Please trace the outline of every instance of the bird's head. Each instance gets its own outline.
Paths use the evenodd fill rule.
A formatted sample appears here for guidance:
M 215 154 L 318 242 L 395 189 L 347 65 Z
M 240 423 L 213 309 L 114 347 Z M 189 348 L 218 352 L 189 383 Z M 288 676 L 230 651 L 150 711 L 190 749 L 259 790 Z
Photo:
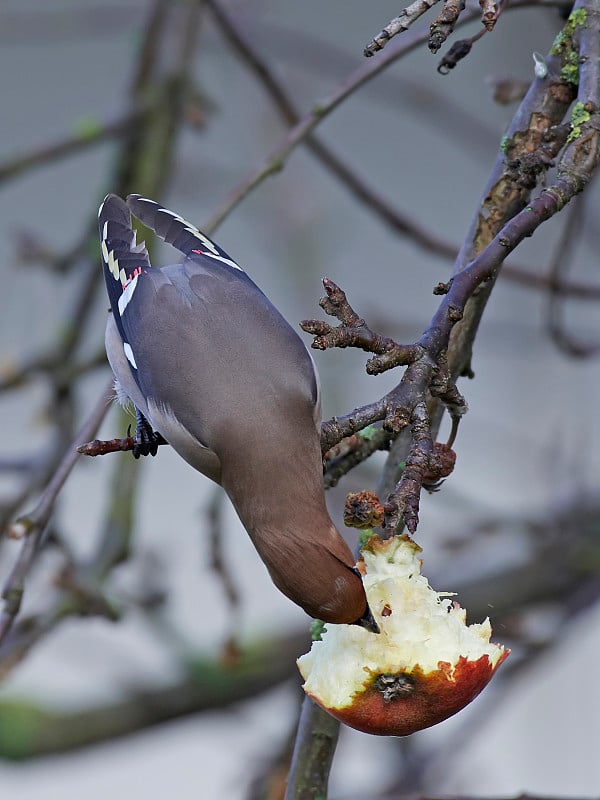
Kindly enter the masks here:
M 368 605 L 362 578 L 357 569 L 342 561 L 329 550 L 322 546 L 317 546 L 311 554 L 312 558 L 301 565 L 285 562 L 279 562 L 276 569 L 270 568 L 271 577 L 279 589 L 289 598 L 305 610 L 307 614 L 326 623 L 358 625 L 372 632 L 378 633 L 379 629 Z

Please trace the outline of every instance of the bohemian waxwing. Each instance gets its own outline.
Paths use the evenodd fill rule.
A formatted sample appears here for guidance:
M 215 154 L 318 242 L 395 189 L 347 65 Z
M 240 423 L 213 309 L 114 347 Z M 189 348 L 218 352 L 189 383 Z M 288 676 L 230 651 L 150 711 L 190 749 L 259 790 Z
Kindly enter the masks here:
M 159 443 L 167 441 L 189 464 L 224 487 L 277 588 L 312 616 L 331 623 L 355 623 L 377 631 L 351 552 L 332 522 L 325 506 L 319 438 L 320 416 L 319 387 L 313 362 L 301 339 L 248 276 L 220 247 L 181 217 L 146 198 L 131 194 L 126 202 L 114 195 L 107 195 L 99 211 L 99 228 L 106 283 L 112 311 L 106 327 L 106 352 L 114 374 L 117 398 L 135 405 L 137 422 L 134 456 L 155 454 Z M 153 269 L 144 243 L 137 244 L 130 213 L 185 255 L 184 262 Z

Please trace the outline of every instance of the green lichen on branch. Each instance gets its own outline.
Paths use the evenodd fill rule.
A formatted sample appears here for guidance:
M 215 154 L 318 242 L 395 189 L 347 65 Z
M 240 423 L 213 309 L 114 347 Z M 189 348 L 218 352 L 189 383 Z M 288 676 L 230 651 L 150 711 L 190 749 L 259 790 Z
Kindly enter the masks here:
M 574 85 L 578 85 L 579 79 L 579 68 L 578 53 L 573 50 L 569 50 L 565 56 L 565 63 L 560 72 L 561 77 L 564 82 Z
M 562 64 L 560 74 L 563 81 L 572 85 L 577 85 L 579 80 L 579 56 L 577 48 L 573 40 L 573 37 L 577 27 L 583 26 L 587 20 L 587 13 L 586 9 L 580 8 L 572 12 L 564 28 L 556 37 L 550 50 L 551 54 L 560 57 Z
M 587 18 L 587 13 L 586 9 L 580 8 L 573 11 L 570 15 L 563 29 L 557 35 L 549 52 L 553 55 L 561 56 L 566 50 L 570 50 L 573 46 L 572 39 L 574 33 L 577 27 L 585 25 Z
M 361 438 L 370 441 L 374 436 L 378 435 L 379 431 L 378 426 L 373 425 L 369 425 L 357 433 Z
M 586 123 L 591 119 L 591 115 L 582 102 L 577 102 L 573 107 L 570 123 L 571 127 L 571 131 L 566 141 L 567 145 L 581 136 L 581 126 Z

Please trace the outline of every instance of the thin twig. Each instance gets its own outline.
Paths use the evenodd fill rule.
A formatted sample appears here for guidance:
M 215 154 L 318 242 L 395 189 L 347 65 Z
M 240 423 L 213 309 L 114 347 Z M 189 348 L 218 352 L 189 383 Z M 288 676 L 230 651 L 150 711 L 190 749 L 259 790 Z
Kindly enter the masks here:
M 552 256 L 549 273 L 549 278 L 553 281 L 562 280 L 574 257 L 574 252 L 580 240 L 580 236 L 584 221 L 584 196 L 580 196 L 573 205 L 566 217 L 561 236 Z M 568 333 L 565 329 L 563 319 L 563 302 L 559 293 L 552 291 L 549 296 L 547 314 L 547 330 L 556 347 L 570 356 L 579 357 L 589 357 L 598 352 L 600 345 L 580 342 Z
M 22 155 L 15 156 L 0 164 L 0 183 L 16 178 L 35 168 L 86 150 L 104 141 L 122 136 L 132 128 L 141 124 L 146 110 L 138 108 L 123 115 L 112 122 L 102 123 L 91 123 L 74 135 L 65 137 L 54 143 L 46 145 Z
M 368 62 L 357 69 L 330 94 L 299 121 L 287 134 L 282 141 L 271 153 L 260 168 L 238 184 L 221 207 L 203 227 L 209 233 L 213 232 L 240 202 L 267 177 L 281 170 L 287 158 L 300 143 L 304 142 L 318 124 L 345 100 L 396 60 L 409 52 L 427 39 L 427 33 L 423 31 L 410 32 L 401 45 L 390 48 L 381 58 Z
M 110 440 L 100 440 L 96 439 L 77 446 L 77 452 L 82 455 L 93 457 L 110 453 L 132 451 L 135 445 L 135 441 L 133 437 L 129 436 L 124 438 L 117 438 Z
M 183 118 L 183 98 L 194 51 L 200 5 L 197 1 L 189 4 L 183 17 L 180 31 L 181 47 L 175 48 L 175 66 L 168 77 L 154 74 L 165 33 L 165 15 L 174 7 L 166 0 L 156 0 L 148 18 L 146 33 L 141 45 L 139 65 L 132 88 L 131 105 L 136 108 L 142 97 L 155 97 L 162 91 L 168 97 L 169 103 L 153 103 L 147 126 L 138 126 L 129 131 L 120 156 L 116 191 L 125 195 L 133 187 L 156 195 L 166 181 L 179 123 Z M 52 614 L 43 616 L 29 632 L 28 647 L 67 616 L 79 613 L 112 613 L 101 592 L 102 583 L 114 568 L 128 557 L 133 529 L 133 511 L 138 471 L 138 463 L 131 459 L 121 459 L 116 461 L 107 514 L 96 552 L 89 565 L 68 565 L 69 580 Z M 11 526 L 12 536 L 27 536 L 4 590 L 5 607 L 0 619 L 0 641 L 5 638 L 19 609 L 25 577 L 44 539 L 44 531 L 53 509 L 56 498 L 78 457 L 77 446 L 92 438 L 108 407 L 112 389 L 112 384 L 101 397 L 95 410 L 51 479 L 38 505 Z M 81 290 L 76 299 L 70 328 L 62 335 L 58 349 L 67 361 L 79 341 L 92 295 L 100 283 L 98 266 L 90 262 L 90 274 L 83 273 Z M 56 373 L 52 375 L 55 392 L 66 391 L 58 365 Z M 150 158 L 160 152 L 160 158 Z
M 445 142 L 452 138 L 461 148 L 467 148 L 472 155 L 476 154 L 488 158 L 488 153 L 483 144 L 497 133 L 480 115 L 474 114 L 464 105 L 458 105 L 458 99 L 433 86 L 425 87 L 422 80 L 410 77 L 403 71 L 388 70 L 370 85 L 367 102 L 380 101 L 386 109 L 393 105 L 411 109 L 411 115 L 423 122 L 429 130 L 442 127 Z M 341 47 L 329 37 L 325 40 L 320 36 L 297 27 L 286 27 L 263 15 L 258 22 L 247 15 L 242 18 L 236 13 L 235 22 L 259 53 L 266 52 L 274 59 L 284 59 L 288 66 L 295 65 L 305 72 L 316 74 L 321 80 L 328 75 L 342 76 L 356 67 L 356 56 Z M 522 5 L 521 0 L 515 0 L 515 6 Z
M 240 649 L 239 638 L 239 629 L 241 605 L 241 595 L 227 560 L 224 556 L 224 550 L 223 508 L 224 492 L 220 486 L 215 486 L 206 510 L 209 527 L 209 539 L 210 567 L 214 572 L 221 584 L 228 608 L 228 624 L 229 632 L 226 638 L 224 650 L 227 655 L 228 659 L 235 658 Z
M 390 206 L 380 193 L 366 183 L 350 165 L 344 161 L 327 145 L 314 134 L 308 134 L 305 141 L 307 147 L 332 174 L 338 178 L 354 197 L 398 232 L 406 235 L 424 248 L 450 258 L 455 257 L 456 249 L 442 241 L 434 234 L 424 229 L 418 222 Z M 282 85 L 277 79 L 257 48 L 254 48 L 249 37 L 245 36 L 241 28 L 235 21 L 232 15 L 228 15 L 217 0 L 207 0 L 207 4 L 218 22 L 223 32 L 247 65 L 258 78 L 284 120 L 290 125 L 297 125 L 301 119 L 301 115 Z
M 349 164 L 345 162 L 312 132 L 306 136 L 305 144 L 327 169 L 341 181 L 354 197 L 392 229 L 426 250 L 446 258 L 455 259 L 459 247 L 444 240 L 422 226 L 419 221 L 394 207 L 373 187 L 367 184 Z M 227 13 L 218 0 L 207 0 L 206 4 L 213 14 L 223 33 L 247 65 L 260 81 L 284 120 L 292 126 L 301 122 L 301 116 L 282 83 L 278 80 L 258 49 L 254 47 L 251 37 L 244 35 L 244 30 L 237 22 L 234 15 Z M 543 290 L 551 289 L 563 294 L 585 300 L 596 300 L 600 298 L 600 287 L 554 280 L 538 274 L 521 265 L 506 265 L 503 270 L 504 277 L 524 287 Z M 212 231 L 217 224 L 214 217 L 205 228 Z M 484 29 L 469 40 L 474 41 L 484 34 Z
M 23 515 L 10 526 L 9 535 L 14 538 L 20 538 L 38 531 L 48 522 L 56 500 L 59 494 L 76 463 L 79 456 L 77 449 L 82 440 L 88 439 L 96 432 L 108 410 L 113 392 L 112 381 L 102 393 L 89 415 L 81 427 L 72 445 L 69 449 L 45 490 L 37 505 L 29 512 Z
M 79 456 L 76 449 L 81 440 L 90 438 L 99 427 L 108 409 L 112 386 L 112 381 L 111 386 L 106 389 L 82 426 L 72 446 L 67 452 L 35 508 L 21 517 L 9 527 L 9 535 L 15 538 L 26 537 L 14 566 L 4 586 L 2 593 L 4 608 L 0 617 L 0 643 L 4 640 L 19 610 L 24 589 L 24 581 L 37 553 L 56 501 Z

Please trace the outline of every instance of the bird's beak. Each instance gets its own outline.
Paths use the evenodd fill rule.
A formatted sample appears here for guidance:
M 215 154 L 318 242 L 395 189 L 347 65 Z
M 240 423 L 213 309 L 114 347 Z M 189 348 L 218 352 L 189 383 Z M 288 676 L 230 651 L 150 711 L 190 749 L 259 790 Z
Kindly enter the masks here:
M 358 625 L 373 633 L 380 633 L 380 629 L 377 623 L 374 618 L 372 613 L 368 605 L 365 613 L 362 617 L 352 624 Z

